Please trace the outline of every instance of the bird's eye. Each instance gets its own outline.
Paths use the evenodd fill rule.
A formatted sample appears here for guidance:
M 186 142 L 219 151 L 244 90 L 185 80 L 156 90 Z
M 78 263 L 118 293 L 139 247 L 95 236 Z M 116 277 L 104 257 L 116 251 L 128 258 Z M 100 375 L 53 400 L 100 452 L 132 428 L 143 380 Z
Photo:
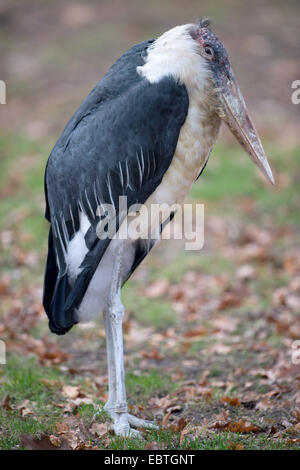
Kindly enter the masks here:
M 213 47 L 207 46 L 205 46 L 204 51 L 207 56 L 212 57 L 214 56 L 214 52 L 212 48 Z

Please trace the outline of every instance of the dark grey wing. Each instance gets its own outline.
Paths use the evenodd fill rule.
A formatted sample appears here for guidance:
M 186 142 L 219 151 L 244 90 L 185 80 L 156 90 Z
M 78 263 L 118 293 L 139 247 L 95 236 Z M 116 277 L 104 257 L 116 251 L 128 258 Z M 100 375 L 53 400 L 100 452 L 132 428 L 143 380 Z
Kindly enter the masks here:
M 75 322 L 74 309 L 79 306 L 91 279 L 110 241 L 109 239 L 102 240 L 97 237 L 96 228 L 98 223 L 97 208 L 104 204 L 112 204 L 119 216 L 119 196 L 127 196 L 127 206 L 137 203 L 143 204 L 160 183 L 173 157 L 181 127 L 185 120 L 188 108 L 188 97 L 185 88 L 168 76 L 158 83 L 152 84 L 137 75 L 136 70 L 137 62 L 136 57 L 126 89 L 122 83 L 122 90 L 104 87 L 102 98 L 98 87 L 97 94 L 97 105 L 87 107 L 77 120 L 69 123 L 69 132 L 65 131 L 50 155 L 47 166 L 45 184 L 48 211 L 47 215 L 51 223 L 49 239 L 49 250 L 44 289 L 44 306 L 49 317 L 51 330 L 59 334 L 65 333 Z M 86 214 L 91 224 L 85 238 L 88 250 L 81 267 L 83 268 L 74 285 L 70 285 L 67 273 L 66 255 L 68 244 L 79 229 L 79 214 L 80 210 Z

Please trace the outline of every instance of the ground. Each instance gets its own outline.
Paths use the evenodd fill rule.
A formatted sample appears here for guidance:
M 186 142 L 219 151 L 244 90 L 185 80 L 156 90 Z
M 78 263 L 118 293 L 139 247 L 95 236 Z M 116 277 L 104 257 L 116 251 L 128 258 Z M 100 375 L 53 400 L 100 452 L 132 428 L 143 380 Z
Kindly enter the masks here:
M 299 9 L 296 1 L 285 2 L 284 11 L 280 2 L 218 2 L 218 8 L 189 0 L 184 13 L 180 2 L 129 2 L 129 9 L 121 2 L 52 2 L 48 4 L 30 0 L 24 8 L 3 0 L 0 5 L 2 72 L 7 85 L 7 104 L 0 107 L 1 209 L 0 337 L 7 347 L 7 364 L 0 369 L 0 449 L 82 449 L 87 448 L 108 449 L 300 449 L 300 368 L 297 347 L 300 334 L 299 170 L 300 148 L 298 144 L 299 108 L 290 101 L 291 82 L 296 79 L 298 57 L 297 40 Z M 203 174 L 194 186 L 187 202 L 199 202 L 205 204 L 205 241 L 203 249 L 197 252 L 184 250 L 184 242 L 164 240 L 140 267 L 122 291 L 126 312 L 124 324 L 128 401 L 133 412 L 143 418 L 155 418 L 161 427 L 158 431 L 143 431 L 143 440 L 121 439 L 111 435 L 109 420 L 102 408 L 107 396 L 107 377 L 104 327 L 101 318 L 87 325 L 74 327 L 68 335 L 56 337 L 49 332 L 41 302 L 43 275 L 47 246 L 48 223 L 44 220 L 43 174 L 47 157 L 67 119 L 113 60 L 131 44 L 204 14 L 211 16 L 232 57 L 232 62 L 269 156 L 277 184 L 274 188 L 264 182 L 240 147 L 224 131 Z

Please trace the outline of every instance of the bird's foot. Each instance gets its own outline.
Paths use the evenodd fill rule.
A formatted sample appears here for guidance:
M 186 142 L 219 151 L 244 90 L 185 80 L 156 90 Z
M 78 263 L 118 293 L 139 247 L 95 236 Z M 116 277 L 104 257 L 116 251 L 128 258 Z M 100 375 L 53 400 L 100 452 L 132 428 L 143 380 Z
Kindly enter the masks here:
M 154 422 L 138 418 L 125 411 L 120 413 L 121 412 L 116 412 L 114 408 L 107 403 L 104 407 L 104 410 L 108 413 L 111 418 L 113 422 L 113 429 L 116 435 L 121 436 L 133 437 L 138 438 L 136 437 L 142 438 L 141 434 L 138 430 L 133 428 L 158 429 L 158 426 Z
M 124 424 L 120 424 L 120 423 L 115 421 L 112 427 L 112 428 L 114 432 L 117 436 L 126 437 L 138 438 L 142 439 L 142 435 L 141 434 L 138 430 L 131 428 L 129 422 L 128 422 Z

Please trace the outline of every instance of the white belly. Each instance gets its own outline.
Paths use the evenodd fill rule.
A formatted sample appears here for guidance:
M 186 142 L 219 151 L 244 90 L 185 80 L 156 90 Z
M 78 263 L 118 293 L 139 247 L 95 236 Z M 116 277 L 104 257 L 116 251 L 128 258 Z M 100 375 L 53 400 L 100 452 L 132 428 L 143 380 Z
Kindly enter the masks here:
M 170 166 L 165 174 L 161 183 L 146 202 L 146 206 L 153 203 L 160 204 L 166 203 L 170 205 L 177 203 L 182 203 L 207 160 L 211 150 L 217 138 L 220 126 L 220 118 L 215 114 L 209 115 L 201 110 L 198 103 L 191 102 L 186 120 L 181 129 L 175 153 Z

